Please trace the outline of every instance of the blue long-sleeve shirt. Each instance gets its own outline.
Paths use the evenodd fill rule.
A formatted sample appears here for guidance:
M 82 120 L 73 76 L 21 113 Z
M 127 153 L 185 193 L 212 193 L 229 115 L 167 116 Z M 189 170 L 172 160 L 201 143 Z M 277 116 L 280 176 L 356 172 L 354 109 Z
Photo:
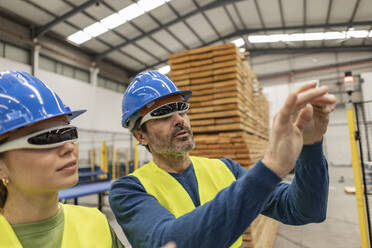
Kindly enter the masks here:
M 232 172 L 237 180 L 228 187 L 218 193 L 212 201 L 200 206 L 197 182 L 192 164 L 181 174 L 171 173 L 183 186 L 193 201 L 196 208 L 187 214 L 177 218 L 161 205 L 153 196 L 148 194 L 138 179 L 133 176 L 127 176 L 119 179 L 113 183 L 109 198 L 110 204 L 118 222 L 122 228 L 133 247 L 159 247 L 170 241 L 175 241 L 178 248 L 189 247 L 229 247 L 246 229 L 260 213 L 278 220 L 286 224 L 299 225 L 314 222 L 324 221 L 326 214 L 329 181 L 328 176 L 328 166 L 322 151 L 322 143 L 304 147 L 295 165 L 295 177 L 291 184 L 283 183 L 279 177 L 269 169 L 260 161 L 251 169 L 247 171 L 238 164 L 230 159 L 221 159 Z

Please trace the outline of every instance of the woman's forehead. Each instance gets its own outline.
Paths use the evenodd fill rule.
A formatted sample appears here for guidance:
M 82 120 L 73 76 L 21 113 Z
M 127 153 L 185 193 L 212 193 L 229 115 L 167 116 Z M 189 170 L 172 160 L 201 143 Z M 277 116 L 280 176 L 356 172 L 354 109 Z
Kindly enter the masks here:
M 68 119 L 64 114 L 63 116 L 59 116 L 49 119 L 34 123 L 31 125 L 22 127 L 11 132 L 3 135 L 3 137 L 0 137 L 0 139 L 7 138 L 13 139 L 16 138 L 30 134 L 41 130 L 50 128 L 54 126 L 58 126 L 62 124 L 68 124 Z

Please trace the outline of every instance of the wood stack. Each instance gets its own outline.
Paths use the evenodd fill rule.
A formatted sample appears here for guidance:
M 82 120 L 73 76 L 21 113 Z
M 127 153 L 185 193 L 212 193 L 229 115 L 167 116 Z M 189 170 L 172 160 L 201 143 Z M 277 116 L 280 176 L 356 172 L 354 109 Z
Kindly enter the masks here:
M 227 44 L 200 48 L 170 55 L 169 63 L 171 67 L 170 78 L 182 89 L 193 89 L 193 95 L 189 101 L 191 107 L 188 114 L 191 121 L 192 129 L 195 135 L 196 149 L 190 154 L 194 155 L 219 158 L 224 157 L 229 157 L 238 162 L 247 169 L 262 156 L 268 140 L 268 103 L 257 80 L 255 75 L 250 69 L 248 62 L 244 60 L 244 56 L 234 44 Z
M 170 77 L 180 89 L 193 89 L 193 96 L 189 99 L 190 109 L 188 113 L 194 134 L 196 147 L 190 154 L 212 158 L 228 157 L 241 164 L 244 168 L 249 169 L 256 161 L 262 157 L 268 142 L 269 110 L 268 102 L 262 92 L 262 88 L 259 83 L 256 76 L 251 70 L 249 65 L 244 56 L 234 44 L 225 44 L 200 48 L 169 55 L 169 63 L 171 68 Z M 277 225 L 275 221 L 260 215 L 248 229 L 243 238 L 245 247 L 272 247 L 276 235 Z

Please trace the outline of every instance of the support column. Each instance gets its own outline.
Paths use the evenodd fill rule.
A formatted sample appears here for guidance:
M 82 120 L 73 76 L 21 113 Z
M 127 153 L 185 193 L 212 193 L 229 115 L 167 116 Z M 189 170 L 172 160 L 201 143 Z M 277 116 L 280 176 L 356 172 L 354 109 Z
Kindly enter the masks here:
M 99 68 L 96 67 L 94 63 L 93 63 L 91 68 L 90 66 L 90 84 L 94 87 L 98 86 L 97 85 L 98 78 Z
M 39 62 L 39 54 L 41 47 L 40 45 L 35 45 L 32 51 L 32 55 L 31 68 L 32 66 L 31 71 L 32 75 L 36 77 L 38 76 Z
M 90 105 L 90 113 L 89 111 L 90 119 L 90 127 L 92 130 L 96 130 L 96 128 L 95 121 L 96 123 L 96 118 L 99 118 L 99 113 L 96 113 L 96 98 L 97 92 L 96 94 L 98 83 L 97 85 L 98 79 L 99 68 L 96 67 L 95 63 L 92 63 L 92 66 L 89 68 L 90 72 L 90 81 L 89 81 L 92 86 L 91 92 Z

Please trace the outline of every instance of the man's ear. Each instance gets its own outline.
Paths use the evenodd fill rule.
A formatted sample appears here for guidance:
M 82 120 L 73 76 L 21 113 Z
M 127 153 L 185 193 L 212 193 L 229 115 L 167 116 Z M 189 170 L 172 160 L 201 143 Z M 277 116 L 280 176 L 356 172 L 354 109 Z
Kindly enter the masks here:
M 139 130 L 135 131 L 133 133 L 134 136 L 140 144 L 145 146 L 149 144 L 148 143 L 147 137 L 145 133 Z

